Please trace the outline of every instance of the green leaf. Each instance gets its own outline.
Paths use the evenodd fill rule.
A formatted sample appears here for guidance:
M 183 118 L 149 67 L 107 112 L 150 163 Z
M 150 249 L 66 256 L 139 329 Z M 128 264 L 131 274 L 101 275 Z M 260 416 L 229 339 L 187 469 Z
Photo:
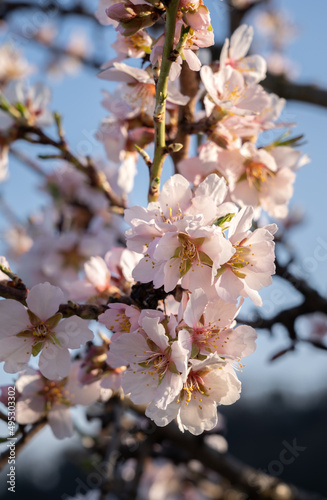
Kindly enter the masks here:
M 215 220 L 213 224 L 217 226 L 222 226 L 226 223 L 231 221 L 235 215 L 235 213 L 229 213 Z

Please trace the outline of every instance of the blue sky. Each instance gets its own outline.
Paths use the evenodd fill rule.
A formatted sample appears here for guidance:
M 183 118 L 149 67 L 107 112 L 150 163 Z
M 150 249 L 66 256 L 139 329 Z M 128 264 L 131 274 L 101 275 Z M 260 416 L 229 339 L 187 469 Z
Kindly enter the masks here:
M 305 222 L 290 234 L 290 240 L 298 255 L 298 268 L 307 280 L 323 293 L 327 294 L 327 226 L 325 222 L 327 207 L 326 189 L 327 181 L 327 171 L 325 147 L 327 138 L 327 110 L 316 106 L 292 102 L 287 104 L 282 119 L 297 122 L 296 134 L 305 133 L 306 144 L 301 149 L 310 155 L 312 161 L 299 172 L 295 186 L 295 193 L 290 206 L 301 207 L 305 210 Z M 240 376 L 243 382 L 243 392 L 249 397 L 262 396 L 269 389 L 277 388 L 295 394 L 303 395 L 314 392 L 324 385 L 327 374 L 327 358 L 325 353 L 306 345 L 301 345 L 297 352 L 288 355 L 270 364 L 266 359 L 289 343 L 284 333 L 276 328 L 276 336 L 272 338 L 265 332 L 259 332 L 258 351 L 247 360 L 247 366 Z M 70 77 L 51 85 L 53 93 L 52 109 L 62 112 L 67 137 L 75 153 L 85 151 L 93 156 L 104 156 L 102 145 L 94 140 L 94 134 L 100 121 L 106 114 L 101 105 L 101 89 L 111 90 L 114 85 L 96 79 L 96 71 L 87 69 L 74 77 Z M 300 68 L 299 81 L 318 83 L 327 89 L 327 75 L 325 49 L 327 45 L 327 32 L 325 24 L 327 13 L 327 4 L 325 0 L 306 1 L 284 0 L 276 3 L 289 11 L 299 29 L 299 37 L 287 48 L 287 56 L 294 60 Z M 45 204 L 47 199 L 35 187 L 39 180 L 35 174 L 13 161 L 10 167 L 10 180 L 0 187 L 0 193 L 12 207 L 19 218 L 25 219 L 31 211 Z M 268 312 L 272 304 L 274 312 L 288 303 L 299 301 L 299 297 L 290 287 L 277 281 L 276 284 L 262 293 L 264 302 L 263 310 Z M 218 0 L 207 0 L 207 6 L 218 5 L 212 17 L 217 42 L 222 42 L 226 34 L 225 19 L 226 7 Z M 145 204 L 147 187 L 143 177 L 147 175 L 147 168 L 140 162 L 139 174 L 131 200 L 132 204 Z M 21 48 L 36 66 L 40 63 L 40 54 L 29 41 L 22 43 Z M 114 40 L 114 31 L 108 27 L 103 44 L 104 61 L 115 55 L 108 45 Z M 312 266 L 315 250 L 322 240 L 326 246 L 326 259 L 322 258 Z M 60 35 L 64 38 L 72 28 L 78 28 L 81 20 L 74 20 L 68 24 Z M 274 289 L 279 292 L 279 304 L 274 304 Z M 0 215 L 0 230 L 4 229 L 6 225 L 4 218 Z M 31 80 L 45 79 L 39 74 Z M 166 178 L 171 174 L 168 167 L 165 173 Z M 253 15 L 245 20 L 252 24 Z M 32 153 L 34 148 L 23 148 Z M 4 374 L 2 380 L 9 380 Z M 250 303 L 247 308 L 253 309 Z

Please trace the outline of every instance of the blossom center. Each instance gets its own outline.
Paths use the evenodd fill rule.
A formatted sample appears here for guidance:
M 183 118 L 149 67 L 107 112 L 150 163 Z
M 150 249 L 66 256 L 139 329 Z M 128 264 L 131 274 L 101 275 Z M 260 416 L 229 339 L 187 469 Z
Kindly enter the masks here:
M 249 160 L 245 163 L 247 180 L 252 188 L 252 186 L 259 191 L 261 190 L 261 184 L 267 181 L 268 178 L 273 176 L 273 172 L 267 168 L 267 166 L 263 163 Z
M 47 381 L 44 386 L 40 394 L 45 398 L 46 402 L 46 409 L 49 411 L 53 405 L 58 404 L 70 405 L 69 395 L 69 391 L 66 390 L 65 387 L 67 379 L 59 381 Z
M 219 339 L 219 335 L 220 328 L 210 328 L 204 327 L 202 328 L 198 328 L 194 330 L 193 336 L 193 340 L 196 345 L 200 350 L 203 349 L 210 351 L 213 347 L 216 351 L 218 347 L 217 344 L 217 339 Z
M 188 405 L 192 398 L 196 400 L 198 397 L 198 401 L 201 402 L 203 397 L 208 397 L 209 395 L 205 387 L 205 384 L 200 372 L 193 372 L 191 371 L 188 376 L 187 380 L 184 384 L 182 391 L 181 391 L 179 400 L 177 400 L 177 404 L 178 403 L 185 400 L 186 407 Z M 202 409 L 202 405 L 199 405 L 199 408 Z
M 39 337 L 46 337 L 49 332 L 48 326 L 46 324 L 42 323 L 41 324 L 34 326 L 32 332 L 34 336 Z

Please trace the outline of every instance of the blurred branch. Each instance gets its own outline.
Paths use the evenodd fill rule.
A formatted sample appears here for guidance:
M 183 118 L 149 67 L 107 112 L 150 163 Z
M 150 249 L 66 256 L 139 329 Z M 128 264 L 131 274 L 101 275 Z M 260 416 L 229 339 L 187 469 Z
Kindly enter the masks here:
M 307 281 L 294 275 L 289 269 L 289 264 L 285 265 L 281 265 L 276 258 L 276 275 L 287 281 L 299 292 L 303 295 L 304 301 L 299 305 L 285 309 L 270 318 L 264 318 L 258 315 L 254 320 L 250 321 L 240 318 L 236 321 L 243 324 L 258 328 L 271 330 L 275 324 L 282 324 L 288 331 L 290 339 L 294 342 L 298 341 L 295 326 L 295 321 L 301 316 L 312 313 L 319 312 L 326 314 L 327 310 L 327 299 L 320 295 L 319 292 L 310 286 Z M 274 360 L 287 352 L 293 350 L 294 346 L 290 347 L 272 357 Z M 306 340 L 316 347 L 326 349 L 323 344 L 313 340 Z
M 28 166 L 35 172 L 41 176 L 46 178 L 46 173 L 44 172 L 42 167 L 34 160 L 29 157 L 24 153 L 22 151 L 18 150 L 15 148 L 10 148 L 10 154 L 20 161 L 22 163 Z
M 268 73 L 266 78 L 261 84 L 268 90 L 275 93 L 279 96 L 289 100 L 294 100 L 320 106 L 327 107 L 327 89 L 322 88 L 317 85 L 311 84 L 302 84 L 291 82 L 284 76 L 276 76 Z
M 171 423 L 168 426 L 156 429 L 155 433 L 159 440 L 169 440 L 176 446 L 186 451 L 188 460 L 194 459 L 199 461 L 206 467 L 218 473 L 230 481 L 233 486 L 236 486 L 248 495 L 251 500 L 275 499 L 286 500 L 323 500 L 323 497 L 317 494 L 304 492 L 292 485 L 288 485 L 276 477 L 272 477 L 244 464 L 229 454 L 221 454 L 214 450 L 204 443 L 201 437 L 194 436 L 188 433 L 181 433 L 175 424 Z
M 45 159 L 58 158 L 66 161 L 72 164 L 78 170 L 87 176 L 90 185 L 102 191 L 111 204 L 121 210 L 121 214 L 125 207 L 125 200 L 121 198 L 115 193 L 103 172 L 97 170 L 93 164 L 90 158 L 87 158 L 87 164 L 82 163 L 70 150 L 66 142 L 62 137 L 57 141 L 48 136 L 40 127 L 20 125 L 18 129 L 17 134 L 17 139 L 21 139 L 31 143 L 36 144 L 51 146 L 60 151 L 59 155 L 41 155 L 38 157 Z
M 82 3 L 77 2 L 76 4 L 70 7 L 66 7 L 58 2 L 56 1 L 48 1 L 45 6 L 43 2 L 33 1 L 12 1 L 0 0 L 0 19 L 6 19 L 7 16 L 17 11 L 22 10 L 41 10 L 44 12 L 52 11 L 51 12 L 53 16 L 54 11 L 58 16 L 69 16 L 76 15 L 88 18 L 96 21 L 93 12 L 86 10 Z
M 205 467 L 214 471 L 230 481 L 231 485 L 237 487 L 243 492 L 249 495 L 249 499 L 254 500 L 272 499 L 277 500 L 325 500 L 319 494 L 303 492 L 296 487 L 285 483 L 276 477 L 270 476 L 243 463 L 229 454 L 221 454 L 206 444 L 203 439 L 203 436 L 195 436 L 187 432 L 183 434 L 174 422 L 172 422 L 164 427 L 156 427 L 151 437 L 153 442 L 157 442 L 164 444 L 168 441 L 175 447 L 185 451 L 185 463 L 193 459 L 202 463 Z M 129 405 L 137 414 L 143 415 L 145 407 L 137 406 L 130 402 Z

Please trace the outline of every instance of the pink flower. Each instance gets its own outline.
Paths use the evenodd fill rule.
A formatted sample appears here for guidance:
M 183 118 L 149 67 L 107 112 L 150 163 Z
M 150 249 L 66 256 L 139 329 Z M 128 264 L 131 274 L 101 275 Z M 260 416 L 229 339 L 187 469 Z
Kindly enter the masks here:
M 99 322 L 105 325 L 108 329 L 116 334 L 124 333 L 128 332 L 128 333 L 136 331 L 139 327 L 139 320 L 141 311 L 134 306 L 130 306 L 122 303 L 113 303 L 109 305 L 109 309 L 100 315 L 99 316 Z
M 94 384 L 95 382 L 99 382 L 99 388 L 101 401 L 107 401 L 112 395 L 114 391 L 121 391 L 122 375 L 126 368 L 124 366 L 117 368 L 112 368 L 107 361 L 109 342 L 103 337 L 104 342 L 101 346 L 92 345 L 88 350 L 81 362 L 78 377 L 78 378 L 82 385 L 89 384 Z
M 117 4 L 121 2 L 121 0 L 99 0 L 97 10 L 94 15 L 101 24 L 106 25 L 110 25 L 116 26 L 118 25 L 117 21 L 115 21 L 108 16 L 106 11 L 113 5 Z
M 253 37 L 253 30 L 252 26 L 240 25 L 233 34 L 230 40 L 226 39 L 221 52 L 220 61 L 220 67 L 222 68 L 228 65 L 241 72 L 247 84 L 250 85 L 257 83 L 265 78 L 267 67 L 266 61 L 259 55 L 254 55 L 245 57 L 251 44 Z
M 201 289 L 197 289 L 190 296 L 186 306 L 182 314 L 183 319 L 179 324 L 178 329 L 184 331 L 184 346 L 187 347 L 192 356 L 195 357 L 199 354 L 208 356 L 207 355 L 215 352 L 221 356 L 229 356 L 238 360 L 252 353 L 256 348 L 255 340 L 257 335 L 254 329 L 243 325 L 233 329 L 234 323 L 234 319 L 241 308 L 242 300 L 238 308 L 234 303 L 228 303 L 220 299 L 209 301 L 207 297 Z
M 187 430 L 195 435 L 199 435 L 205 430 L 212 430 L 217 424 L 217 404 L 227 405 L 232 404 L 240 398 L 239 394 L 241 390 L 241 385 L 232 367 L 216 354 L 211 354 L 204 360 L 191 360 L 191 365 L 188 372 L 187 378 L 183 385 L 183 388 L 173 402 L 169 404 L 165 410 L 158 407 L 153 400 L 146 410 L 146 415 L 153 420 L 159 426 L 164 426 L 176 418 L 180 431 Z
M 260 206 L 274 217 L 283 218 L 287 216 L 288 210 L 287 205 L 293 193 L 293 184 L 295 180 L 295 175 L 294 171 L 298 164 L 301 156 L 300 152 L 291 147 L 282 146 L 267 150 L 262 148 L 258 150 L 255 145 L 247 141 L 239 151 L 222 151 L 219 155 L 219 169 L 228 180 L 232 200 L 242 206 L 246 205 L 255 207 Z
M 119 23 L 116 29 L 125 36 L 129 36 L 133 35 L 142 29 L 153 25 L 157 21 L 160 16 L 158 10 L 144 1 L 136 0 L 125 0 L 122 2 L 116 3 L 108 8 L 106 12 L 109 17 Z
M 111 81 L 124 82 L 111 97 L 107 94 L 106 103 L 111 102 L 109 110 L 122 119 L 131 118 L 141 113 L 146 113 L 152 116 L 154 112 L 155 100 L 155 84 L 153 79 L 150 75 L 149 71 L 137 68 L 131 67 L 123 63 L 114 62 L 112 67 L 106 69 L 97 76 L 101 79 Z M 168 95 L 167 99 L 169 103 L 185 105 L 189 101 L 189 97 L 183 95 L 174 84 L 170 82 L 168 88 Z
M 16 419 L 19 424 L 33 424 L 45 416 L 56 438 L 61 439 L 72 436 L 74 431 L 70 408 L 78 404 L 85 405 L 89 405 L 95 402 L 99 396 L 98 384 L 81 385 L 78 380 L 79 363 L 75 363 L 67 377 L 60 381 L 50 381 L 43 376 L 37 371 L 30 368 L 17 379 L 16 387 L 20 394 L 19 398 L 16 404 Z
M 102 66 L 101 65 L 101 69 L 105 69 L 113 65 L 114 62 L 119 62 L 126 58 L 143 58 L 147 54 L 151 54 L 152 39 L 145 30 L 140 30 L 135 34 L 127 37 L 117 32 L 117 40 L 110 46 L 115 49 L 117 53 L 117 57 L 114 59 L 109 61 Z
M 39 82 L 30 87 L 26 87 L 25 83 L 21 81 L 9 84 L 3 93 L 3 95 L 7 101 L 15 107 L 19 103 L 23 106 L 24 111 L 20 120 L 32 126 L 45 127 L 51 125 L 53 122 L 53 118 L 52 114 L 48 108 L 51 98 L 51 94 L 50 89 L 43 84 Z M 13 118 L 2 110 L 0 113 L 0 129 L 4 130 L 11 126 L 14 122 Z
M 206 106 L 207 114 L 210 114 L 215 104 L 226 114 L 249 115 L 257 114 L 268 105 L 269 101 L 268 95 L 260 85 L 255 85 L 247 86 L 244 78 L 241 73 L 229 66 L 224 67 L 215 74 L 208 65 L 201 68 L 201 78 L 205 88 L 212 101 L 211 103 L 206 97 Z
M 85 279 L 77 280 L 73 282 L 67 287 L 72 301 L 98 301 L 102 302 L 107 300 L 112 289 L 116 291 L 116 288 L 111 281 L 111 275 L 106 263 L 100 256 L 92 258 L 84 264 Z
M 249 296 L 257 306 L 262 306 L 262 301 L 258 292 L 263 286 L 267 286 L 272 283 L 272 279 L 271 275 L 275 273 L 275 267 L 274 262 L 275 258 L 273 236 L 277 229 L 276 224 L 263 227 L 251 232 L 253 216 L 253 209 L 250 207 L 244 207 L 232 220 L 229 229 L 228 238 L 234 248 L 235 252 L 230 260 L 219 269 L 216 277 L 215 286 L 218 296 L 228 302 L 236 302 L 239 296 Z
M 113 283 L 120 289 L 126 293 L 129 293 L 133 284 L 135 283 L 132 273 L 135 267 L 141 259 L 141 255 L 126 248 L 122 247 L 113 247 L 111 251 L 107 252 L 105 256 L 105 261 L 111 274 L 111 278 Z
M 60 304 L 64 301 L 64 295 L 60 288 L 52 286 L 48 282 L 34 286 L 29 292 L 26 300 L 28 309 L 19 302 L 9 299 L 0 302 L 0 361 L 5 361 L 4 370 L 9 373 L 14 373 L 26 366 L 31 356 L 37 356 L 40 352 L 39 367 L 43 376 L 50 379 L 57 379 L 68 376 L 71 364 L 69 348 L 75 349 L 93 339 L 93 334 L 89 329 L 86 322 L 80 318 L 75 316 L 61 321 L 62 315 L 57 312 Z
M 204 5 L 203 0 L 195 0 L 197 1 L 189 0 L 180 0 L 180 8 L 184 14 L 184 19 L 186 24 L 196 31 L 205 28 L 211 28 L 211 21 L 209 9 Z

